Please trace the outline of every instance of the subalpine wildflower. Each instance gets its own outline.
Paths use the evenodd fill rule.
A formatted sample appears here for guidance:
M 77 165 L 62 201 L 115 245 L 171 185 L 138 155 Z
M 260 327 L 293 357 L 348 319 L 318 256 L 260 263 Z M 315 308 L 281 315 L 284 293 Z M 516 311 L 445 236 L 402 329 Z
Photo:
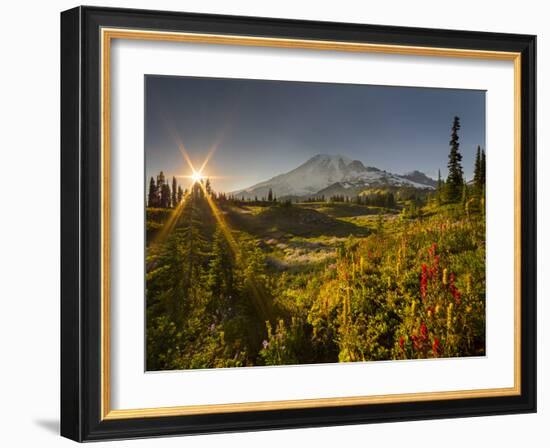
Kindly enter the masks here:
M 453 302 L 450 302 L 447 308 L 447 328 L 449 331 L 452 327 L 453 313 Z
M 448 271 L 446 267 L 444 270 L 443 268 L 442 282 L 445 287 L 448 283 Z
M 427 291 L 428 276 L 427 273 L 427 267 L 425 263 L 423 263 L 422 266 L 421 278 L 420 283 L 420 290 L 422 299 L 425 300 Z
M 410 337 L 411 341 L 413 342 L 413 346 L 415 350 L 420 350 L 421 348 L 421 344 L 418 338 L 415 334 L 412 334 Z
M 456 278 L 454 273 L 451 273 L 449 283 L 449 289 L 457 305 L 460 304 L 461 300 L 461 294 L 457 287 L 455 285 L 455 280 Z
M 423 322 L 421 323 L 420 332 L 423 340 L 426 340 L 428 336 L 428 330 L 426 324 Z
M 432 346 L 432 350 L 435 357 L 439 356 L 440 346 L 440 342 L 438 338 L 436 337 L 435 336 L 433 342 Z

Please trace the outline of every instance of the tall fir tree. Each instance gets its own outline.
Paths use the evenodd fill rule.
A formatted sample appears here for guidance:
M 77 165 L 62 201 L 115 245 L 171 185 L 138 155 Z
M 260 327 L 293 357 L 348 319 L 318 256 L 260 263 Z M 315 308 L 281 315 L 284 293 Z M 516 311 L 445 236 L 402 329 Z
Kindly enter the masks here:
M 451 139 L 449 143 L 450 147 L 448 166 L 449 173 L 447 178 L 446 187 L 446 199 L 450 202 L 457 202 L 461 199 L 462 187 L 464 183 L 462 164 L 461 166 L 462 156 L 460 152 L 458 131 L 460 128 L 460 120 L 458 116 L 455 116 L 452 127 Z
M 165 208 L 169 208 L 170 206 L 171 200 L 171 196 L 170 187 L 168 183 L 163 183 L 162 185 L 160 203 L 160 207 Z
M 178 205 L 182 202 L 184 194 L 183 190 L 180 185 L 178 185 L 177 194 L 177 203 Z
M 181 233 L 184 238 L 180 247 L 186 266 L 184 266 L 184 280 L 187 286 L 191 286 L 202 274 L 202 265 L 207 256 L 207 241 L 202 231 L 204 228 L 200 205 L 201 201 L 198 197 L 194 197 L 192 201 L 186 202 L 186 207 L 182 215 L 184 217 L 181 227 Z
M 157 186 L 155 182 L 155 180 L 153 176 L 151 176 L 149 185 L 148 200 L 148 207 L 157 207 L 158 205 L 158 195 Z
M 196 308 L 197 303 L 200 299 L 203 270 L 208 259 L 207 242 L 202 221 L 202 216 L 198 202 L 193 199 L 185 202 L 183 211 L 178 225 L 168 239 L 162 258 L 159 262 L 159 266 L 166 266 L 165 278 L 166 283 L 164 287 L 166 292 L 163 300 L 171 320 L 175 323 L 177 328 L 182 328 L 184 322 L 191 309 Z M 165 269 L 159 269 L 162 274 Z
M 480 173 L 481 185 L 485 187 L 486 181 L 486 158 L 485 151 L 484 148 L 481 152 L 480 163 Z
M 268 201 L 271 202 L 273 201 L 273 193 L 271 188 L 269 188 L 268 195 Z
M 171 206 L 175 208 L 176 207 L 178 202 L 177 197 L 177 186 L 178 188 L 177 182 L 175 177 L 174 175 L 172 181 L 171 200 Z
M 481 149 L 479 145 L 477 147 L 475 162 L 474 167 L 474 183 L 475 191 L 476 195 L 481 193 L 482 185 L 481 162 Z
M 235 259 L 225 236 L 220 226 L 218 226 L 213 236 L 212 249 L 208 266 L 208 273 L 206 281 L 206 285 L 211 294 L 210 310 L 210 314 L 217 316 L 221 321 L 226 317 L 236 293 L 234 286 L 234 276 L 233 271 Z
M 165 183 L 165 177 L 163 171 L 159 171 L 161 172 L 157 175 L 157 206 L 159 207 L 163 207 L 162 202 L 162 195 Z

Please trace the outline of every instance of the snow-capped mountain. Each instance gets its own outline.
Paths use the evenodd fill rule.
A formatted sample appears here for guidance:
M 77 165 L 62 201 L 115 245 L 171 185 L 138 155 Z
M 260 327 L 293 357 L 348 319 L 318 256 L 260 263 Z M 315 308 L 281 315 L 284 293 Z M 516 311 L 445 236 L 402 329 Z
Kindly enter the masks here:
M 432 185 L 413 180 L 372 167 L 364 166 L 362 162 L 350 159 L 341 155 L 331 155 L 321 154 L 313 157 L 293 170 L 234 193 L 235 195 L 247 198 L 266 197 L 270 188 L 277 197 L 292 196 L 304 196 L 321 194 L 332 186 L 347 189 L 357 190 L 374 186 L 384 186 L 411 187 L 425 189 L 433 189 Z
M 400 176 L 414 182 L 431 186 L 435 188 L 437 185 L 437 181 L 429 177 L 425 174 L 424 173 L 417 170 L 415 170 L 402 175 Z

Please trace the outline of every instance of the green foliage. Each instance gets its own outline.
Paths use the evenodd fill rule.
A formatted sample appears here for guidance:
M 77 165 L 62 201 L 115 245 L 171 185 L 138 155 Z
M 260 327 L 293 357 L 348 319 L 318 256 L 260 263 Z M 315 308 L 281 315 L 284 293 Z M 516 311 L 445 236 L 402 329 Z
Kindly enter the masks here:
M 485 230 L 482 201 L 463 188 L 463 203 L 442 205 L 411 192 L 395 206 L 402 208 L 403 219 L 387 214 L 387 209 L 375 209 L 376 216 L 367 214 L 368 207 L 355 203 L 296 203 L 286 209 L 284 201 L 246 206 L 223 195 L 205 194 L 206 189 L 196 183 L 184 201 L 174 228 L 164 240 L 149 239 L 147 250 L 147 369 L 152 370 L 295 364 L 482 355 L 485 351 Z M 291 241 L 297 246 L 307 248 L 306 252 L 325 251 L 328 255 L 317 263 L 308 262 L 291 269 L 277 260 L 288 260 L 294 250 Z M 163 227 L 177 211 L 151 208 L 147 210 L 147 222 Z M 369 219 L 360 232 L 346 220 L 365 218 Z M 364 210 L 359 217 L 349 213 L 352 208 Z

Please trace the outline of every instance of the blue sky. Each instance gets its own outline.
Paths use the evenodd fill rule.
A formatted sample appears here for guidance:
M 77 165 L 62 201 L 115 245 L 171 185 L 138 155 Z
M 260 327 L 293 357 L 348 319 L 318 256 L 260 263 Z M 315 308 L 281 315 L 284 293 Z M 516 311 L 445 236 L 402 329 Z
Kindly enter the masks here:
M 466 179 L 472 177 L 476 145 L 485 146 L 485 91 L 467 90 L 254 80 L 158 76 L 146 75 L 145 80 L 146 95 L 145 114 L 145 151 L 147 179 L 162 170 L 169 176 L 190 174 L 190 169 L 181 154 L 176 143 L 179 138 L 184 144 L 194 165 L 200 166 L 210 147 L 218 147 L 203 172 L 213 176 L 213 188 L 218 191 L 231 191 L 246 187 L 292 169 L 317 154 L 340 154 L 378 168 L 397 173 L 419 170 L 435 178 L 439 168 L 446 177 L 451 124 L 455 114 L 461 118 L 460 143 Z

